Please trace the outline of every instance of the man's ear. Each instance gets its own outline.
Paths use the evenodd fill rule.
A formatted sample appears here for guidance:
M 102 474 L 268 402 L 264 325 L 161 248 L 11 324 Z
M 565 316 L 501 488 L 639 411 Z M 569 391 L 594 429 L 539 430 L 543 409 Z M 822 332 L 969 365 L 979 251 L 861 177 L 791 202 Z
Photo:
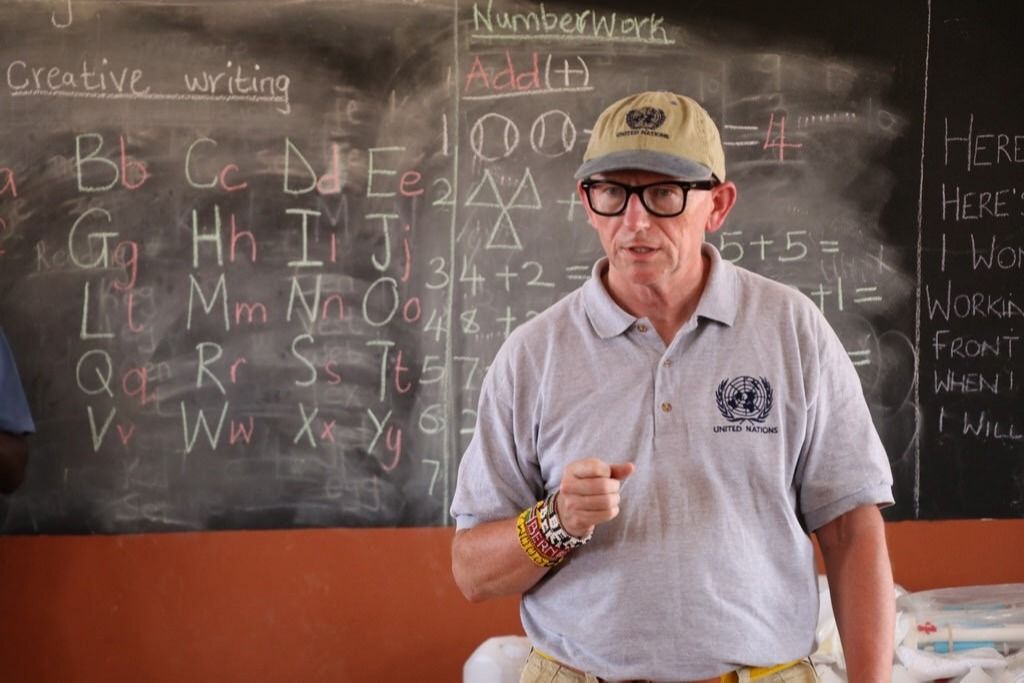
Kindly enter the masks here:
M 723 224 L 727 216 L 736 202 L 738 190 L 735 184 L 730 181 L 727 181 L 718 185 L 711 190 L 713 207 L 711 212 L 708 217 L 705 228 L 706 232 L 711 233 L 717 231 Z

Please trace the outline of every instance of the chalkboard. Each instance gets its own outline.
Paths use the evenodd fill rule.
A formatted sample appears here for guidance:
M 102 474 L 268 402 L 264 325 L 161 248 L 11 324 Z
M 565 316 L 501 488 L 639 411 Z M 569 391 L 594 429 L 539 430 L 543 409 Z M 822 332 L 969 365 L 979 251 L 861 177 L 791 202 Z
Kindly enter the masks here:
M 897 502 L 887 518 L 1014 517 L 1024 515 L 1024 423 L 1019 413 L 1020 309 L 1012 294 L 1024 257 L 1019 227 L 1024 185 L 1014 179 L 1024 158 L 1024 131 L 1014 128 L 1022 68 L 1010 55 L 1019 11 L 920 1 L 829 6 L 819 3 L 518 2 L 511 0 L 392 2 L 355 1 L 138 3 L 55 0 L 0 5 L 3 128 L 0 132 L 0 320 L 18 359 L 38 428 L 27 483 L 0 511 L 3 533 L 114 533 L 220 529 L 445 525 L 460 455 L 473 433 L 480 380 L 508 332 L 584 282 L 601 249 L 576 199 L 572 177 L 596 114 L 614 99 L 641 89 L 669 88 L 699 99 L 719 124 L 740 201 L 723 230 L 709 238 L 730 260 L 793 285 L 820 306 L 848 348 L 893 465 Z
M 934 13 L 929 78 L 920 250 L 919 402 L 921 413 L 919 475 L 915 483 L 915 513 L 923 517 L 1024 517 L 1024 413 L 1020 387 L 1024 366 L 1024 229 L 1024 126 L 1020 114 L 1024 66 L 1011 50 L 1022 15 L 1020 7 L 999 9 L 983 2 L 964 8 L 948 2 Z

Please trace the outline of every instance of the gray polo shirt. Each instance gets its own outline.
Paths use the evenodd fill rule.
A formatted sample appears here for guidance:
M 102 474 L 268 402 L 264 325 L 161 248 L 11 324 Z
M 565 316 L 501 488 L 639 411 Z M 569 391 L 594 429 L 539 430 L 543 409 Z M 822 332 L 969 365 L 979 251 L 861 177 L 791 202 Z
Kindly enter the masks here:
M 499 351 L 482 387 L 475 433 L 461 463 L 451 512 L 459 529 L 515 515 L 559 485 L 565 464 L 586 457 L 637 464 L 635 473 L 624 483 L 619 517 L 597 527 L 592 540 L 523 595 L 520 615 L 533 646 L 557 659 L 608 679 L 684 680 L 711 677 L 742 666 L 767 666 L 803 657 L 813 652 L 818 606 L 815 562 L 809 532 L 859 505 L 892 503 L 890 465 L 869 415 L 857 374 L 838 338 L 810 300 L 793 289 L 725 262 L 711 245 L 703 245 L 712 269 L 695 313 L 667 347 L 647 319 L 635 319 L 613 302 L 601 283 L 602 259 L 586 284 L 514 331 Z

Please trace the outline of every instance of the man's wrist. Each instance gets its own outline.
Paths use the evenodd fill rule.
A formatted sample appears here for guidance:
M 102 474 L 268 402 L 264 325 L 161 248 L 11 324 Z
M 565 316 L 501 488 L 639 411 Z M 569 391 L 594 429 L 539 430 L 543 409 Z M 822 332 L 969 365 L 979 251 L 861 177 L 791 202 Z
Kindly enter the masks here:
M 556 490 L 545 499 L 544 514 L 541 520 L 542 527 L 549 542 L 556 547 L 571 550 L 581 547 L 591 540 L 593 533 L 593 528 L 583 537 L 577 536 L 565 529 L 558 514 L 557 505 L 558 491 Z
M 565 559 L 570 549 L 556 547 L 548 541 L 542 528 L 541 517 L 545 501 L 540 501 L 534 505 L 526 509 L 518 516 L 516 524 L 518 538 L 521 546 L 529 558 L 538 566 L 548 568 L 555 566 Z
M 567 557 L 570 552 L 588 543 L 593 536 L 593 528 L 583 537 L 576 536 L 563 527 L 557 511 L 557 502 L 558 492 L 556 491 L 522 512 L 516 520 L 517 535 L 521 546 L 530 559 L 538 566 L 548 568 L 558 565 Z

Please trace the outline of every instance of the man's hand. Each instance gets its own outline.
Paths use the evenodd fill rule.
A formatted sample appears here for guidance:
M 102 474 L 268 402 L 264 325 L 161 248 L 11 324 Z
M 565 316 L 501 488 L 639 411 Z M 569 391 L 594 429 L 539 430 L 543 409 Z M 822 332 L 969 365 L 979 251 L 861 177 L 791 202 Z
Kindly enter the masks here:
M 623 481 L 635 471 L 634 463 L 609 464 L 595 457 L 573 462 L 566 466 L 556 501 L 557 512 L 562 526 L 568 533 L 580 538 L 587 536 L 596 525 L 611 520 L 619 514 L 620 488 Z

